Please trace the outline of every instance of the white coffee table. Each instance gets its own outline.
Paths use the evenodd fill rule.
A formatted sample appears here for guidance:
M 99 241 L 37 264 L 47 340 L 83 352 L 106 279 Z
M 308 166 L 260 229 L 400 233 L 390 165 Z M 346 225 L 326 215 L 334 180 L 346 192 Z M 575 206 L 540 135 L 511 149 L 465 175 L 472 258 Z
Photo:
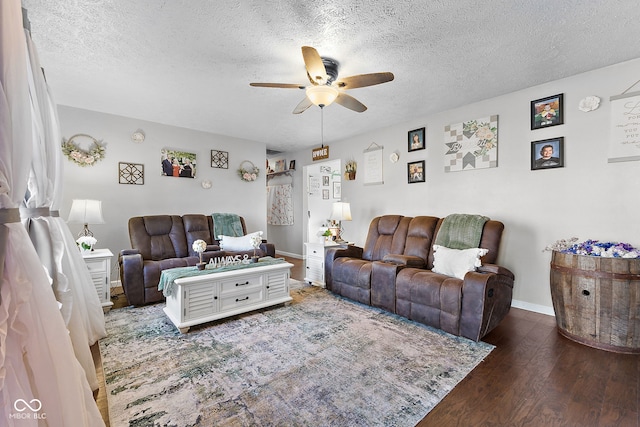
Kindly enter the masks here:
M 232 270 L 176 279 L 170 295 L 166 296 L 166 306 L 163 310 L 172 322 L 183 334 L 192 326 L 251 311 L 279 304 L 287 303 L 292 300 L 289 291 L 290 270 L 293 264 L 286 262 L 272 264 L 236 270 Z

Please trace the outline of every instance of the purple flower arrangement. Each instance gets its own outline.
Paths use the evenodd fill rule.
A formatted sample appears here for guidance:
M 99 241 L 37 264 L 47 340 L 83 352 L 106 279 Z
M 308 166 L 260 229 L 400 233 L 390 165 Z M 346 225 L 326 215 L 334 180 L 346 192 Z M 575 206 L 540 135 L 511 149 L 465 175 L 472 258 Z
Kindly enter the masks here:
M 578 238 L 572 238 L 559 240 L 552 245 L 548 246 L 544 250 L 555 250 L 564 253 L 570 253 L 578 255 L 606 257 L 611 258 L 636 258 L 640 257 L 640 250 L 627 243 L 615 242 L 602 242 L 590 239 L 582 242 L 578 242 Z

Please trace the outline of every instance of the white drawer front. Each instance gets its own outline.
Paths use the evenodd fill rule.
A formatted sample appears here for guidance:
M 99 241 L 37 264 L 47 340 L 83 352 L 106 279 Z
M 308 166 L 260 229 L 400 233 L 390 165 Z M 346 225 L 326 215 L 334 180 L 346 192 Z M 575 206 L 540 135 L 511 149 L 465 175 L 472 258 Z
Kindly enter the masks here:
M 263 298 L 263 291 L 262 287 L 255 289 L 247 290 L 242 293 L 236 293 L 235 295 L 225 296 L 221 297 L 221 302 L 220 300 L 221 308 L 220 306 L 221 311 L 225 311 L 240 308 L 244 306 L 250 305 L 262 302 Z
M 85 262 L 90 272 L 99 271 L 99 272 L 103 272 L 107 271 L 107 260 L 102 259 L 104 260 L 85 260 Z
M 258 276 L 240 276 L 233 278 L 221 281 L 221 297 L 230 293 L 244 292 L 251 291 L 257 288 L 262 288 L 263 279 L 262 275 Z

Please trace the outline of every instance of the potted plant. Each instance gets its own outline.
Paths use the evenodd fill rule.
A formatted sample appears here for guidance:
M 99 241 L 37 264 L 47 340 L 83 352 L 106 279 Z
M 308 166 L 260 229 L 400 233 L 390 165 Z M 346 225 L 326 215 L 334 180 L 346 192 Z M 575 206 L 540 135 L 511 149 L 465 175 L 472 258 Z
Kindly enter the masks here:
M 207 264 L 203 262 L 202 254 L 206 249 L 207 245 L 205 241 L 200 239 L 199 239 L 195 241 L 194 241 L 192 245 L 193 250 L 199 255 L 199 264 L 198 262 L 196 266 L 197 266 L 198 270 L 204 270 Z
M 355 180 L 357 167 L 357 163 L 353 160 L 349 160 L 345 165 L 345 171 L 344 176 L 346 180 Z

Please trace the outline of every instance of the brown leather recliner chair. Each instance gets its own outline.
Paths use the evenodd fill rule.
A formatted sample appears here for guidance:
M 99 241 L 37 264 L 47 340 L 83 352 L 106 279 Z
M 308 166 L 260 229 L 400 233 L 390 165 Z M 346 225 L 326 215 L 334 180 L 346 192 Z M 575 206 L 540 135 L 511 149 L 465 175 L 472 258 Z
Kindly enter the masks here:
M 209 215 L 189 214 L 184 216 L 170 215 L 142 216 L 130 218 L 128 225 L 132 249 L 121 250 L 118 259 L 122 286 L 129 304 L 140 305 L 164 301 L 164 295 L 157 289 L 161 272 L 166 269 L 179 267 L 194 266 L 199 262 L 199 255 L 193 251 L 192 245 L 195 240 L 202 239 L 207 243 L 207 249 L 203 254 L 203 261 L 207 262 L 212 258 L 230 255 L 253 255 L 253 250 L 241 251 L 221 251 L 219 241 L 213 237 L 213 218 Z M 275 256 L 275 245 L 264 241 L 256 252 L 258 256 Z M 246 225 L 244 219 L 240 217 L 243 233 L 246 234 Z

